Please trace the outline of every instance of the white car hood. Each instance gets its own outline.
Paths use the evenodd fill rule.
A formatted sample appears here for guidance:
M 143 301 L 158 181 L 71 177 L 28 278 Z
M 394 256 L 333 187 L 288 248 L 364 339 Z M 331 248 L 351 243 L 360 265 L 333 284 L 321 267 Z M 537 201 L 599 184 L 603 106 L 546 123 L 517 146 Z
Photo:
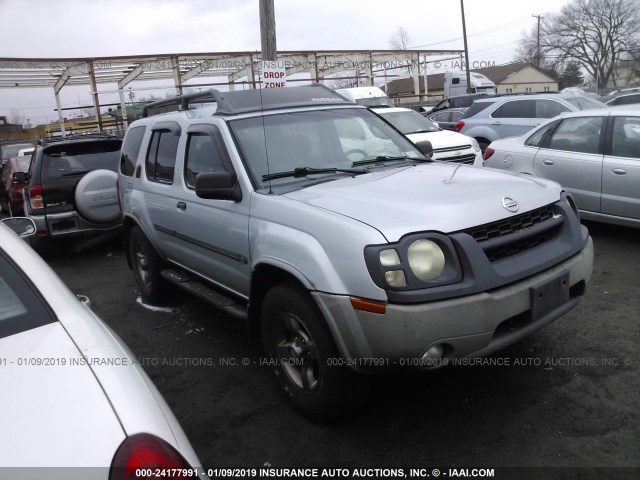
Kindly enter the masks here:
M 109 467 L 116 450 L 126 436 L 108 400 L 90 368 L 82 362 L 82 356 L 60 323 L 57 322 L 0 339 L 0 351 L 8 364 L 0 367 L 0 383 L 2 390 L 0 397 L 0 423 L 2 430 L 0 437 L 0 466 L 5 467 Z
M 471 138 L 465 135 L 456 132 L 444 130 L 433 132 L 416 133 L 405 135 L 414 143 L 424 140 L 430 141 L 434 149 L 449 148 L 454 147 L 471 146 Z
M 391 242 L 396 241 L 405 234 L 427 230 L 448 233 L 499 220 L 555 202 L 560 198 L 561 188 L 558 184 L 546 180 L 458 164 L 436 162 L 396 168 L 320 184 L 286 194 L 287 197 L 355 219 L 376 228 Z M 519 210 L 515 214 L 508 211 L 502 205 L 502 197 L 509 197 L 519 203 Z

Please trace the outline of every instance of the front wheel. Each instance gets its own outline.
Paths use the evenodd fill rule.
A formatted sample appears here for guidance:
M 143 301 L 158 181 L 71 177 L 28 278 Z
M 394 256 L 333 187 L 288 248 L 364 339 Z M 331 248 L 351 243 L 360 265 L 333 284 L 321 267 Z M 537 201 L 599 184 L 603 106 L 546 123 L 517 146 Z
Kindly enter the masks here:
M 339 354 L 329 330 L 321 313 L 308 293 L 300 287 L 288 284 L 281 284 L 272 288 L 265 297 L 261 312 L 263 345 L 280 383 L 294 407 L 305 416 L 313 420 L 328 421 L 353 411 L 362 403 L 368 394 L 370 379 L 338 364 Z
M 160 273 L 162 269 L 162 260 L 139 227 L 136 226 L 131 229 L 129 240 L 129 253 L 132 261 L 134 274 L 137 283 L 143 297 L 152 303 L 156 303 L 162 300 L 163 294 L 163 281 Z

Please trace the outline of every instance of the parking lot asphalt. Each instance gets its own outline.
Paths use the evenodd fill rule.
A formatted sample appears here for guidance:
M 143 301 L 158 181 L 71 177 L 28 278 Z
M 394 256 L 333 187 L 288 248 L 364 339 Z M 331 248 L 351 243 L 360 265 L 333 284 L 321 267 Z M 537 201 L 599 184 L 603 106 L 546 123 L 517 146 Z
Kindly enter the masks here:
M 332 425 L 317 425 L 301 417 L 287 405 L 269 367 L 261 364 L 248 345 L 245 324 L 228 318 L 194 297 L 179 293 L 159 309 L 142 305 L 120 241 L 113 241 L 79 253 L 67 250 L 49 262 L 74 293 L 88 295 L 97 314 L 125 340 L 172 407 L 204 465 L 209 468 L 312 467 L 471 467 L 542 466 L 569 467 L 640 466 L 640 354 L 640 230 L 588 223 L 596 249 L 594 271 L 586 294 L 577 308 L 551 325 L 506 350 L 490 356 L 486 364 L 453 366 L 429 373 L 409 371 L 377 376 L 370 398 L 359 412 Z

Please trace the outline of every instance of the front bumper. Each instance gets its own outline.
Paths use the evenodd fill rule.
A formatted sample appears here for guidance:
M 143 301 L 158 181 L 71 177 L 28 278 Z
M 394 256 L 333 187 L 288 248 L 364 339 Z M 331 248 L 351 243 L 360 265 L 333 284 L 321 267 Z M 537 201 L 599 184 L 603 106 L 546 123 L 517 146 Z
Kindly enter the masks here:
M 591 276 L 593 261 L 593 244 L 590 237 L 583 250 L 563 262 L 525 279 L 486 292 L 450 299 L 417 304 L 387 304 L 385 314 L 376 314 L 353 309 L 349 296 L 334 295 L 318 292 L 312 294 L 328 323 L 342 358 L 348 360 L 347 364 L 357 370 L 367 370 L 370 365 L 381 365 L 390 367 L 415 364 L 432 345 L 444 344 L 447 357 L 483 356 L 504 348 L 552 322 L 576 306 Z M 535 316 L 531 314 L 533 305 L 531 291 L 541 285 L 564 274 L 568 275 L 569 299 L 542 315 Z M 378 359 L 370 361 L 350 361 L 354 359 Z

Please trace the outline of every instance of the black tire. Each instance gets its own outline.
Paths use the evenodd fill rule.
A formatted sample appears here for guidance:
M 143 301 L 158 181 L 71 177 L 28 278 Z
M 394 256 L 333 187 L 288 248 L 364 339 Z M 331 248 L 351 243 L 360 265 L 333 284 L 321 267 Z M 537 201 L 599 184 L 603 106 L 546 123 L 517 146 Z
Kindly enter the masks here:
M 31 247 L 45 260 L 51 260 L 54 256 L 55 250 L 50 239 L 46 236 L 33 235 L 28 237 L 28 241 Z
M 163 261 L 155 250 L 139 227 L 135 226 L 130 230 L 129 243 L 129 252 L 132 263 L 135 278 L 141 293 L 145 300 L 154 303 L 161 302 L 165 296 L 165 286 L 160 273 L 163 268 Z
M 330 421 L 351 412 L 361 405 L 368 394 L 371 381 L 369 376 L 361 375 L 344 366 L 336 365 L 330 361 L 340 358 L 331 334 L 321 313 L 308 292 L 297 286 L 285 283 L 273 287 L 264 297 L 261 313 L 263 347 L 272 365 L 277 378 L 295 409 L 308 418 L 317 421 Z

